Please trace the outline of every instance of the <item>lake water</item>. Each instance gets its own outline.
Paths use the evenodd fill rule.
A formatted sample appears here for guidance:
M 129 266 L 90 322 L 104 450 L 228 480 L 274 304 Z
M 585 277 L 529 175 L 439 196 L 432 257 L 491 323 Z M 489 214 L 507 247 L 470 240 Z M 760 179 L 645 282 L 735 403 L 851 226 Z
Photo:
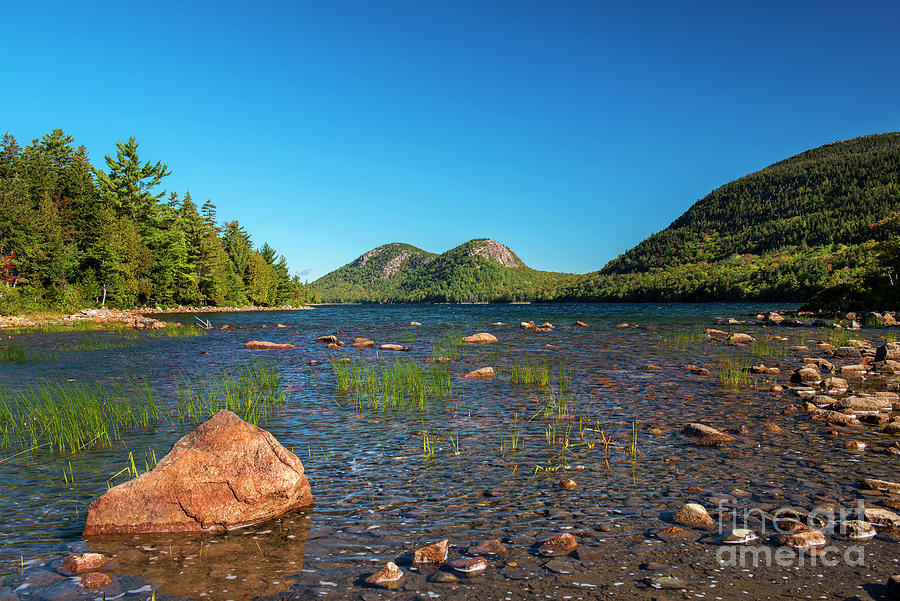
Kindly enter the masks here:
M 458 549 L 494 537 L 524 549 L 562 530 L 576 533 L 583 545 L 599 547 L 613 554 L 646 545 L 652 531 L 666 525 L 664 516 L 685 500 L 704 494 L 707 502 L 743 489 L 748 496 L 731 500 L 732 507 L 794 505 L 811 508 L 823 499 L 849 504 L 859 496 L 859 477 L 897 478 L 896 455 L 847 453 L 841 441 L 822 438 L 827 426 L 781 413 L 783 406 L 799 400 L 745 387 L 730 389 L 717 383 L 715 367 L 725 358 L 750 358 L 747 349 L 708 343 L 693 344 L 683 351 L 659 347 L 661 333 L 710 327 L 716 319 L 772 309 L 758 304 L 558 304 L 550 305 L 501 305 L 323 306 L 311 311 L 208 314 L 215 329 L 193 338 L 152 337 L 143 332 L 123 349 L 62 352 L 60 360 L 0 365 L 0 388 L 13 389 L 45 381 L 150 382 L 171 416 L 178 377 L 227 370 L 250 358 L 270 360 L 278 367 L 287 389 L 287 404 L 261 425 L 304 462 L 316 508 L 225 536 L 136 538 L 84 542 L 80 535 L 88 503 L 107 489 L 107 479 L 126 467 L 129 450 L 140 464 L 151 449 L 159 458 L 189 429 L 169 418 L 149 431 L 136 432 L 111 448 L 70 456 L 19 457 L 0 463 L 0 571 L 13 579 L 21 570 L 74 550 L 90 549 L 116 555 L 115 573 L 131 574 L 166 594 L 193 599 L 242 599 L 302 587 L 311 596 L 344 595 L 363 590 L 358 579 L 423 544 L 449 538 Z M 359 407 L 356 395 L 337 391 L 331 359 L 342 356 L 423 361 L 447 332 L 496 334 L 500 345 L 467 345 L 451 369 L 453 393 L 445 399 L 429 400 L 423 410 L 374 410 Z M 571 383 L 568 420 L 548 419 L 543 411 L 549 397 L 539 389 L 516 386 L 510 376 L 514 364 L 526 357 L 533 363 L 564 364 Z M 770 420 L 784 429 L 784 433 L 743 435 L 727 450 L 689 446 L 677 432 L 691 420 L 729 429 Z M 4 341 L 31 348 L 51 349 L 115 333 L 5 334 Z M 408 346 L 408 353 L 326 349 L 315 337 L 338 332 L 342 341 L 360 337 Z M 754 335 L 815 336 L 815 330 L 751 326 L 738 328 Z M 297 350 L 249 351 L 242 347 L 249 339 L 297 343 Z M 498 380 L 463 380 L 456 376 L 490 364 L 501 368 Z M 886 443 L 878 431 L 865 427 L 852 435 L 875 448 Z M 525 331 L 517 324 L 530 320 L 555 324 L 553 332 Z M 797 366 L 800 355 L 764 359 L 768 365 Z M 435 438 L 434 457 L 423 458 L 423 431 Z M 683 371 L 688 362 L 713 369 L 711 378 Z M 578 482 L 575 491 L 560 490 L 556 484 L 562 475 Z M 573 445 L 560 456 L 560 441 L 567 437 Z M 191 324 L 192 315 L 165 317 Z M 632 431 L 636 432 L 636 456 L 631 453 Z M 880 332 L 863 333 L 876 343 Z M 597 443 L 601 432 L 612 444 Z M 458 436 L 458 456 L 451 439 Z

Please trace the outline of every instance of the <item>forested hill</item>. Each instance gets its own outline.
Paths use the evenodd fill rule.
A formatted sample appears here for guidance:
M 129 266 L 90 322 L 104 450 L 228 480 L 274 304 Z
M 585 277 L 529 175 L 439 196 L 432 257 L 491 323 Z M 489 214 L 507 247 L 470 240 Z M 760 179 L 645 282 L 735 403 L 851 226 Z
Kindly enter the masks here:
M 552 300 L 557 294 L 557 287 L 571 275 L 538 271 L 530 268 L 512 251 L 496 241 L 476 238 L 440 255 L 433 254 L 407 244 L 394 243 L 381 246 L 369 251 L 350 263 L 324 276 L 312 284 L 324 302 L 498 302 Z
M 84 146 L 76 146 L 72 137 L 57 129 L 23 147 L 8 133 L 0 142 L 0 313 L 19 313 L 47 308 L 68 311 L 94 306 L 128 307 L 154 305 L 264 305 L 299 304 L 316 298 L 297 276 L 291 277 L 285 259 L 266 243 L 255 249 L 249 233 L 235 220 L 219 223 L 214 204 L 208 200 L 198 207 L 189 194 L 166 193 L 162 187 L 170 171 L 164 162 L 141 161 L 134 137 L 117 144 L 116 156 L 106 156 L 104 169 L 95 169 Z
M 900 208 L 900 133 L 886 133 L 832 143 L 805 152 L 724 185 L 703 198 L 666 228 L 610 262 L 601 271 L 583 276 L 562 295 L 574 300 L 739 300 L 743 299 L 806 300 L 823 289 L 856 280 L 872 272 L 879 244 L 889 232 L 872 226 Z

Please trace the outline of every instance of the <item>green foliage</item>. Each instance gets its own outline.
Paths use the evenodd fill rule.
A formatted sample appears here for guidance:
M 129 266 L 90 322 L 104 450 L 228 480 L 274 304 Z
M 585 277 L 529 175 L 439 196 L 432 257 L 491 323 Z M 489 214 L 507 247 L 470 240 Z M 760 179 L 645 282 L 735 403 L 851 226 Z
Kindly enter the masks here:
M 58 129 L 22 148 L 10 134 L 0 139 L 0 313 L 20 313 L 49 308 L 69 312 L 89 306 L 192 305 L 255 304 L 269 306 L 315 301 L 315 293 L 296 276 L 291 277 L 285 259 L 267 245 L 254 249 L 249 235 L 236 221 L 228 222 L 223 231 L 217 226 L 215 206 L 208 200 L 199 212 L 188 192 L 182 199 L 174 192 L 167 196 L 162 186 L 170 171 L 164 163 L 141 160 L 135 138 L 116 143 L 116 156 L 105 156 L 105 170 L 93 169 L 84 147 L 73 147 L 74 139 Z
M 900 201 L 900 133 L 887 133 L 834 143 L 799 154 L 719 188 L 700 200 L 668 227 L 610 262 L 603 270 L 585 276 L 562 294 L 565 298 L 583 300 L 805 300 L 826 288 L 854 287 L 854 282 L 869 273 L 885 234 L 869 227 L 874 222 L 887 217 Z

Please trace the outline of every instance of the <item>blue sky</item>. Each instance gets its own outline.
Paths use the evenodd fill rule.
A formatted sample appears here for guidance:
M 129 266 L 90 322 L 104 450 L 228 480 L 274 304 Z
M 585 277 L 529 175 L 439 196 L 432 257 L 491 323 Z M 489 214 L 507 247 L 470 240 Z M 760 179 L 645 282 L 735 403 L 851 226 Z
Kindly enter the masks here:
M 380 244 L 402 240 L 438 253 L 477 236 L 505 242 L 535 269 L 589 272 L 669 223 L 713 188 L 807 148 L 859 135 L 900 130 L 899 5 L 894 2 L 633 2 L 370 1 L 356 2 L 165 3 L 75 2 L 8 3 L 3 7 L 4 52 L 0 53 L 0 126 L 24 143 L 59 126 L 87 146 L 97 166 L 118 140 L 136 136 L 144 158 L 166 161 L 173 172 L 165 187 L 217 203 L 220 218 L 237 218 L 260 244 L 267 241 L 287 256 L 293 271 L 316 278 Z

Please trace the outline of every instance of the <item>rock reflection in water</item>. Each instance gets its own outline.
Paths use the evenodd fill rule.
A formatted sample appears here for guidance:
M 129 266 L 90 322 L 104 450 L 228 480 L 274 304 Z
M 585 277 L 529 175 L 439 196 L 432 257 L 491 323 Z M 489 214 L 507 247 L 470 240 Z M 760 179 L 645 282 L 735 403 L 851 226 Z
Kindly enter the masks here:
M 299 510 L 256 526 L 217 535 L 188 535 L 182 534 L 92 538 L 86 542 L 90 551 L 104 554 L 113 559 L 106 569 L 118 573 L 135 575 L 146 579 L 155 590 L 170 595 L 192 599 L 228 600 L 247 599 L 262 595 L 271 595 L 288 590 L 303 566 L 305 545 L 310 531 L 310 512 Z

